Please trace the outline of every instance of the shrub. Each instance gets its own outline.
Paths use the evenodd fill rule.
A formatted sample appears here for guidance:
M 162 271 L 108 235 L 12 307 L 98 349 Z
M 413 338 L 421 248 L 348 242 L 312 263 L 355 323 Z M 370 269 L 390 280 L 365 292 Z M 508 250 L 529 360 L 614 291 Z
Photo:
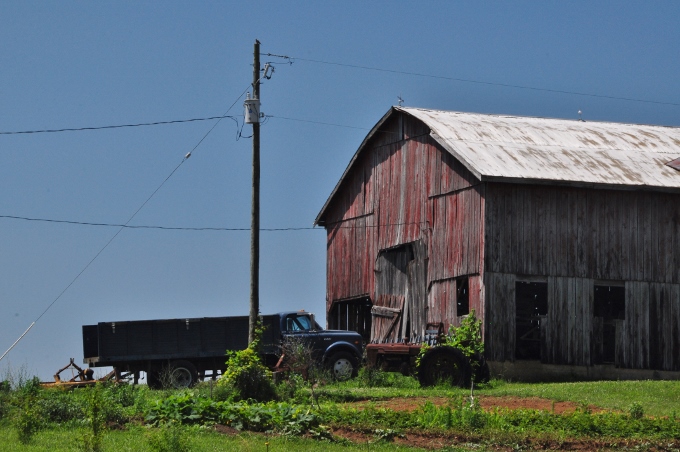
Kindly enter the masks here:
M 262 327 L 257 327 L 256 336 L 246 349 L 238 351 L 227 351 L 228 359 L 226 363 L 226 370 L 218 382 L 218 386 L 225 387 L 229 389 L 234 400 L 251 400 L 263 402 L 276 399 L 276 390 L 272 380 L 272 373 L 263 363 L 258 352 L 260 340 L 262 333 Z
M 276 392 L 272 379 L 272 372 L 263 364 L 259 355 L 253 347 L 250 347 L 245 350 L 230 352 L 226 370 L 218 382 L 218 386 L 225 387 L 229 389 L 234 400 L 247 400 L 251 399 L 259 402 L 274 400 L 276 396 Z

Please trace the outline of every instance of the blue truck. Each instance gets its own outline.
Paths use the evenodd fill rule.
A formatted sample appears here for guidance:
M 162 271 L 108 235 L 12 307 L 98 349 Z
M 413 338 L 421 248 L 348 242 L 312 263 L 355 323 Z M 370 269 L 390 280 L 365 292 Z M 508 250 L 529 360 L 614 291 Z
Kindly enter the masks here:
M 147 384 L 154 389 L 169 383 L 176 388 L 189 387 L 207 377 L 215 378 L 226 369 L 226 351 L 244 350 L 248 345 L 248 334 L 249 318 L 245 316 L 106 322 L 82 326 L 84 361 L 89 367 L 113 367 L 116 373 L 131 375 L 137 384 L 142 371 L 146 374 Z M 280 363 L 281 347 L 287 339 L 299 340 L 309 349 L 317 363 L 328 368 L 335 379 L 344 380 L 355 376 L 363 355 L 362 337 L 357 332 L 340 330 L 324 330 L 316 322 L 312 313 L 300 311 L 261 316 L 261 323 L 264 328 L 260 349 L 264 363 L 273 369 Z

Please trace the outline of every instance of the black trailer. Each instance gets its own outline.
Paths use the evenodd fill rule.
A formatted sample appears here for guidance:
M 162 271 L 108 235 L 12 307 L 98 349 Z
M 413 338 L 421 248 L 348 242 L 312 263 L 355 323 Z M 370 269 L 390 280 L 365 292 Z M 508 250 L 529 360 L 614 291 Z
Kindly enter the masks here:
M 134 321 L 106 322 L 83 326 L 83 340 L 84 362 L 91 367 L 113 367 L 119 372 L 128 372 L 134 375 L 135 383 L 139 381 L 140 371 L 147 374 L 147 384 L 152 387 L 160 387 L 164 376 L 172 375 L 172 384 L 177 387 L 187 387 L 206 377 L 215 378 L 226 369 L 226 352 L 230 350 L 244 350 L 248 345 L 248 332 L 249 318 L 245 316 Z M 261 340 L 261 350 L 265 363 L 273 368 L 279 359 L 280 347 L 286 337 L 298 337 L 309 343 L 320 363 L 329 367 L 336 378 L 348 378 L 355 375 L 363 353 L 362 337 L 357 332 L 324 330 L 315 322 L 313 314 L 303 311 L 260 316 L 264 331 Z

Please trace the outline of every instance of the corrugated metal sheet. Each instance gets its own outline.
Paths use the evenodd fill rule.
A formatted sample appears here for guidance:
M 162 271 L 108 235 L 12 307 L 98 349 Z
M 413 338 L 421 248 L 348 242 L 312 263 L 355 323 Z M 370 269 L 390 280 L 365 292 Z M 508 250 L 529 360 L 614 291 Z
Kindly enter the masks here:
M 532 181 L 552 181 L 581 184 L 598 184 L 671 188 L 680 188 L 680 173 L 665 164 L 680 156 L 680 128 L 571 120 L 490 115 L 400 107 L 393 107 L 423 121 L 431 130 L 432 137 L 458 159 L 477 177 L 483 180 L 502 179 Z

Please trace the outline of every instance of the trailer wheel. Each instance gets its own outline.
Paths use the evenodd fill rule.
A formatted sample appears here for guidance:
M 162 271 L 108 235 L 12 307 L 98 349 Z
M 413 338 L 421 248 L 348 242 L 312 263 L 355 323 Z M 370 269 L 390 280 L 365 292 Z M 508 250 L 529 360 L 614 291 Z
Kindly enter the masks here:
M 185 389 L 194 386 L 198 380 L 198 373 L 196 367 L 191 362 L 183 360 L 176 361 L 171 364 L 171 386 L 176 389 Z
M 338 381 L 345 381 L 357 376 L 358 367 L 356 358 L 351 354 L 347 352 L 337 352 L 330 357 L 327 361 L 327 367 L 331 372 L 333 378 Z
M 471 374 L 471 367 L 469 362 L 465 355 L 457 349 L 450 347 L 437 347 L 428 351 L 421 360 L 418 372 L 418 378 L 421 386 L 432 386 L 441 382 L 447 382 L 454 386 L 465 387 L 469 385 Z

